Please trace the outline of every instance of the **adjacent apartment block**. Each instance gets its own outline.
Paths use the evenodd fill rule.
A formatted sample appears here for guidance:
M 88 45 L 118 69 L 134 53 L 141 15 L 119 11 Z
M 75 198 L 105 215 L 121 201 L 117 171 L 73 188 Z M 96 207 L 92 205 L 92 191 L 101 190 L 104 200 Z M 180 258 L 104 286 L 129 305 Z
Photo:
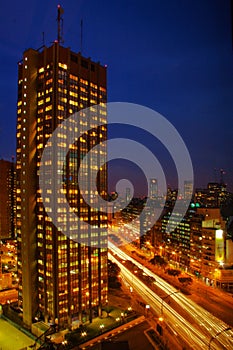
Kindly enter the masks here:
M 14 162 L 9 161 L 1 159 L 0 162 L 0 239 L 15 238 L 15 166 Z

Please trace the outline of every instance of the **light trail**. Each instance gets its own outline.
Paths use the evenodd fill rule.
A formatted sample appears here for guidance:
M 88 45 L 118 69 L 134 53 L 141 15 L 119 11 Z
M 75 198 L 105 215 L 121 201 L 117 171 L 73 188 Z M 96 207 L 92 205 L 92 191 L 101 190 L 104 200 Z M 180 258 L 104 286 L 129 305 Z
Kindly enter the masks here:
M 208 338 L 206 337 L 188 322 L 166 303 L 163 304 L 167 306 L 163 313 L 165 317 L 169 322 L 172 327 L 189 345 L 191 349 L 195 350 L 199 350 L 207 347 L 208 343 Z M 121 270 L 121 272 L 125 280 L 130 284 L 133 278 L 133 287 L 137 293 L 141 295 L 144 300 L 157 312 L 159 312 L 161 307 L 161 298 L 154 292 L 136 276 L 131 272 L 110 253 L 109 252 L 109 257 L 113 262 L 117 263 Z
M 156 285 L 163 291 L 168 294 L 174 293 L 170 296 L 181 308 L 191 316 L 196 324 L 201 330 L 203 337 L 208 337 L 208 339 L 216 336 L 216 334 L 222 331 L 228 327 L 228 325 L 191 300 L 181 293 L 175 293 L 177 289 L 170 285 L 169 284 L 146 267 L 121 250 L 111 242 L 109 242 L 109 249 L 120 258 L 124 260 L 129 260 L 133 263 L 139 268 L 143 270 L 147 275 L 153 277 L 156 281 Z M 228 330 L 228 331 L 219 335 L 215 340 L 223 346 L 219 347 L 215 347 L 217 346 L 213 340 L 211 347 L 213 349 L 226 349 L 233 349 L 233 330 Z M 170 306 L 164 302 L 164 308 L 166 309 Z M 119 260 L 117 263 L 119 264 Z M 149 288 L 147 285 L 147 289 Z

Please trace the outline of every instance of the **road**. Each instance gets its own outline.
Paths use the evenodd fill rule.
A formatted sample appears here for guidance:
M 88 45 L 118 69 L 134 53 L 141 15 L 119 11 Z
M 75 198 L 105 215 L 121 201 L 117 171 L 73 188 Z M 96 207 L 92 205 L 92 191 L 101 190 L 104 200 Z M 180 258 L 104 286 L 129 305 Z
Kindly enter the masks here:
M 177 290 L 147 268 L 128 255 L 111 242 L 109 242 L 109 248 L 113 254 L 109 253 L 109 257 L 120 266 L 122 275 L 126 279 L 128 283 L 132 285 L 132 280 L 134 289 L 143 297 L 158 314 L 161 313 L 161 307 L 163 303 L 163 314 L 166 321 L 186 342 L 191 343 L 194 349 L 208 349 L 210 344 L 211 349 L 233 349 L 233 332 L 226 323 L 220 320 L 188 298 L 180 292 L 178 294 Z M 156 279 L 156 285 L 167 295 L 174 293 L 169 297 L 176 302 L 189 316 L 188 320 L 183 317 L 144 283 L 125 267 L 123 263 L 120 263 L 117 257 L 122 259 L 131 261 L 148 275 Z M 192 323 L 190 322 L 190 318 L 192 319 Z

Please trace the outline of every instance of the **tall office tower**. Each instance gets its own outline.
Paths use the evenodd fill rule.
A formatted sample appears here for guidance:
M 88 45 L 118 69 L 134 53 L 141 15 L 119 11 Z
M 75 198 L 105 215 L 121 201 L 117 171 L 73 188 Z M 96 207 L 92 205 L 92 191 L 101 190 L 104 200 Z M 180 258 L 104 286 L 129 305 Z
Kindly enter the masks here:
M 149 197 L 152 199 L 157 199 L 158 197 L 158 184 L 157 179 L 151 178 L 150 180 L 149 189 L 150 193 L 149 191 Z
M 17 228 L 18 246 L 19 302 L 23 309 L 23 320 L 26 326 L 30 327 L 35 317 L 58 323 L 62 328 L 71 325 L 74 320 L 91 319 L 95 311 L 100 312 L 101 306 L 107 302 L 107 238 L 106 234 L 107 218 L 105 214 L 97 212 L 86 203 L 80 192 L 77 173 L 81 161 L 91 148 L 107 137 L 106 122 L 106 67 L 85 58 L 79 53 L 72 52 L 69 48 L 63 48 L 57 39 L 50 48 L 44 47 L 39 50 L 29 49 L 24 52 L 22 61 L 18 64 L 18 106 L 17 129 Z M 79 118 L 80 130 L 84 124 L 92 130 L 86 132 L 72 146 L 66 156 L 63 178 L 63 189 L 69 203 L 76 215 L 96 229 L 100 244 L 95 247 L 85 245 L 66 236 L 53 225 L 51 218 L 46 214 L 39 185 L 39 176 L 42 154 L 46 143 L 55 129 L 68 117 L 77 111 L 96 104 L 100 105 L 96 120 L 101 126 L 97 127 L 94 122 L 88 119 L 88 114 L 83 113 Z M 106 171 L 98 172 L 97 188 L 102 189 L 103 198 L 107 187 L 107 178 Z M 43 164 L 45 171 L 50 171 L 52 162 L 62 162 L 64 155 L 56 152 L 56 156 Z M 78 229 L 81 236 L 87 239 L 90 232 L 85 225 L 80 224 Z M 67 146 L 66 135 L 61 132 L 58 136 L 60 149 Z M 58 214 L 61 218 L 66 215 L 62 199 L 56 198 L 59 205 Z M 106 154 L 106 147 L 102 145 L 101 152 Z M 87 168 L 87 175 L 83 181 L 89 181 Z M 45 204 L 49 199 L 44 199 Z
M 185 181 L 184 182 L 184 199 L 190 200 L 192 198 L 193 192 L 193 181 L 187 181 L 189 180 Z
M 131 197 L 131 189 L 130 188 L 126 188 L 126 202 L 128 203 Z
M 15 165 L 13 161 L 12 162 L 5 160 L 1 159 L 0 162 L 0 239 L 5 238 L 15 238 Z

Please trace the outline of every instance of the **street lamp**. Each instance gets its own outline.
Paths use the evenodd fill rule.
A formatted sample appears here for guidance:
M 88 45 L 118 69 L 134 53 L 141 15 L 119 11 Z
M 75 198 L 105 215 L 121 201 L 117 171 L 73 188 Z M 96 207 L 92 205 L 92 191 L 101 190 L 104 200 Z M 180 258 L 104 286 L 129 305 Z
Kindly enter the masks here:
M 150 308 L 150 305 L 148 304 L 145 305 L 146 313 L 147 318 L 148 317 L 148 313 Z
M 163 254 L 163 247 L 161 246 L 159 247 L 160 251 L 160 255 L 162 258 Z
M 104 324 L 102 324 L 98 327 L 100 327 L 100 331 L 103 332 L 104 326 Z
M 210 338 L 209 345 L 208 349 L 211 349 L 211 342 L 218 336 L 222 333 L 224 332 L 233 329 L 230 327 L 228 327 L 224 329 L 217 333 L 213 336 Z
M 177 259 L 176 252 L 174 251 L 172 251 L 172 256 L 173 254 L 174 258 L 175 267 L 177 267 Z

